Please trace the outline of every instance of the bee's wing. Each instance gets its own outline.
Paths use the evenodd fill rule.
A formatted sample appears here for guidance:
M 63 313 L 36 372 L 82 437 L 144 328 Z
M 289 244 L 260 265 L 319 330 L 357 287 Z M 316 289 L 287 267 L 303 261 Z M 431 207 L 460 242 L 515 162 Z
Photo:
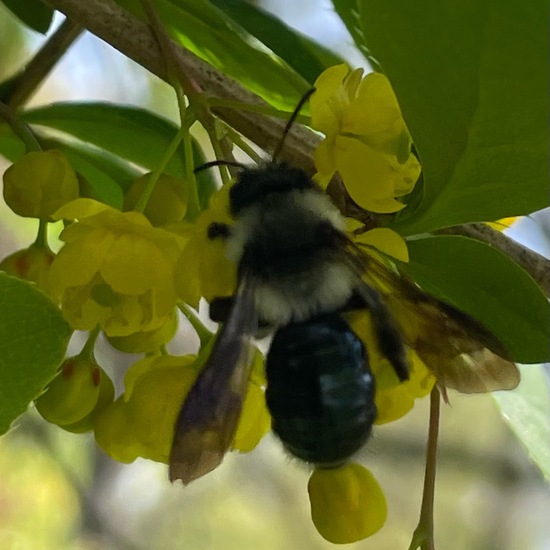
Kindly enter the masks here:
M 515 364 L 509 360 L 505 345 L 481 323 L 469 315 L 442 301 L 424 292 L 408 278 L 390 271 L 380 262 L 369 255 L 367 277 L 384 294 L 386 303 L 393 314 L 398 320 L 406 342 L 418 355 L 426 365 L 436 376 L 441 385 L 465 393 L 478 393 L 516 388 L 520 380 L 519 370 Z
M 210 355 L 185 400 L 176 422 L 175 433 L 170 456 L 169 475 L 171 482 L 179 478 L 185 485 L 210 472 L 220 464 L 234 439 L 246 392 L 250 370 L 249 343 L 257 327 L 257 322 L 254 304 L 254 291 L 252 283 L 243 277 L 227 320 L 220 330 Z
M 426 365 L 436 376 L 440 385 L 466 393 L 478 393 L 516 388 L 520 380 L 519 369 L 509 358 L 505 346 L 481 323 L 462 311 L 424 292 L 412 281 L 405 276 L 389 270 L 383 263 L 357 246 L 346 236 L 342 236 L 346 241 L 341 243 L 349 264 L 357 271 L 361 271 L 368 285 L 360 289 L 368 308 L 372 309 L 368 299 L 378 291 L 382 294 L 383 300 L 391 313 L 391 317 L 396 319 L 406 344 L 413 349 Z M 381 349 L 392 363 L 399 376 L 399 350 L 395 359 L 384 350 L 382 341 Z M 386 322 L 382 320 L 382 328 L 378 328 L 378 339 L 383 339 Z M 387 346 L 395 350 L 397 340 L 392 336 L 394 344 Z M 375 296 L 370 302 L 376 305 Z

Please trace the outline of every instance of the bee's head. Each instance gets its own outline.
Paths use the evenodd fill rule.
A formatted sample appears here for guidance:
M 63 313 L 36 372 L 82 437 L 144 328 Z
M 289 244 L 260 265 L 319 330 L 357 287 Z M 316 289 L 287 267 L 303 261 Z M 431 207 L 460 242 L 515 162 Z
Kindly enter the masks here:
M 230 191 L 230 202 L 232 216 L 236 215 L 243 209 L 253 204 L 261 201 L 267 196 L 273 193 L 287 193 L 291 191 L 310 189 L 314 190 L 318 188 L 303 170 L 291 167 L 285 164 L 270 163 L 260 168 L 245 168 L 240 174 L 236 182 Z

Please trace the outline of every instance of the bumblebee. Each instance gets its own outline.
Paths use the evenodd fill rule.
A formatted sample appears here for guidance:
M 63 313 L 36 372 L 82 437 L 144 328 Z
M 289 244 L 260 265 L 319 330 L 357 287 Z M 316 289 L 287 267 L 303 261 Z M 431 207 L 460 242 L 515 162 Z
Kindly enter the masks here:
M 302 170 L 273 162 L 258 168 L 242 168 L 229 196 L 232 225 L 211 224 L 209 238 L 226 240 L 226 255 L 238 264 L 238 288 L 233 298 L 215 300 L 211 305 L 211 318 L 223 322 L 210 356 L 183 403 L 177 420 L 170 461 L 170 479 L 188 483 L 217 467 L 232 444 L 247 387 L 250 370 L 249 345 L 261 326 L 274 330 L 274 337 L 266 359 L 266 398 L 274 430 L 288 450 L 298 458 L 325 467 L 336 467 L 344 462 L 368 440 L 376 416 L 374 379 L 369 367 L 368 352 L 342 316 L 347 310 L 366 309 L 371 316 L 379 349 L 389 361 L 400 380 L 408 379 L 407 348 L 412 348 L 436 376 L 441 387 L 450 387 L 466 393 L 515 388 L 520 379 L 517 367 L 508 358 L 504 346 L 481 323 L 447 303 L 423 292 L 415 283 L 357 247 L 346 233 L 343 217 L 331 201 Z M 398 319 L 403 314 L 416 322 L 400 324 Z

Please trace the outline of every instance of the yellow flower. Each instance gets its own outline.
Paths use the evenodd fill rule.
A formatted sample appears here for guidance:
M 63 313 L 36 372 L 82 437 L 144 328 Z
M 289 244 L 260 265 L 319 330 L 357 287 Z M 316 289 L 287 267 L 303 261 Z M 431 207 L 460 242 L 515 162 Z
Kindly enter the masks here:
M 357 541 L 370 536 L 382 528 L 385 522 L 387 514 L 387 507 L 384 495 L 378 483 L 370 471 L 357 463 L 349 463 L 339 468 L 333 469 L 314 469 L 308 484 L 312 520 L 319 533 L 327 540 L 336 544 L 345 544 Z
M 135 363 L 127 372 L 125 378 L 125 393 L 100 414 L 95 426 L 95 437 L 97 442 L 108 455 L 121 462 L 133 462 L 138 456 L 161 462 L 168 463 L 176 419 L 184 397 L 191 387 L 198 373 L 195 367 L 196 356 L 189 355 L 181 357 L 167 356 L 149 357 Z
M 214 297 L 226 296 L 231 294 L 235 291 L 237 266 L 225 256 L 225 241 L 221 238 L 209 238 L 209 231 L 212 223 L 221 223 L 230 225 L 232 221 L 229 211 L 229 190 L 231 186 L 227 185 L 211 196 L 208 209 L 202 212 L 198 219 L 189 232 L 189 238 L 181 254 L 176 267 L 176 284 L 179 296 L 190 305 L 197 309 L 200 298 L 203 297 L 210 302 Z
M 389 82 L 383 74 L 371 73 L 364 77 L 362 68 L 352 71 L 345 65 L 338 65 L 325 70 L 315 82 L 316 92 L 312 95 L 310 103 L 313 127 L 325 134 L 325 139 L 316 149 L 314 158 L 318 172 L 316 179 L 322 187 L 326 186 L 335 172 L 339 172 L 350 196 L 362 207 L 373 212 L 394 213 L 405 206 L 394 198 L 405 195 L 411 191 L 420 173 L 420 166 L 416 158 L 411 152 L 411 140 Z
M 135 363 L 127 372 L 125 378 L 125 393 L 102 412 L 95 424 L 95 436 L 98 443 L 106 453 L 116 460 L 123 462 L 131 462 L 140 457 L 168 464 L 176 420 L 185 397 L 191 388 L 206 358 L 203 353 L 197 357 L 193 355 L 181 356 L 160 356 L 148 357 Z M 233 447 L 240 452 L 247 452 L 253 449 L 269 429 L 269 418 L 265 405 L 262 388 L 258 385 L 256 375 L 252 375 Z M 261 354 L 257 355 L 254 370 L 261 366 Z
M 4 197 L 6 202 L 14 212 L 21 216 L 47 219 L 64 204 L 77 198 L 79 194 L 79 188 L 77 176 L 62 152 L 57 150 L 50 150 L 42 152 L 30 152 L 23 156 L 7 169 L 4 175 Z
M 52 264 L 49 280 L 52 293 L 60 299 L 64 315 L 74 329 L 89 330 L 99 324 L 108 337 L 126 336 L 141 331 L 154 331 L 170 320 L 177 300 L 174 278 L 175 265 L 183 244 L 183 239 L 164 229 L 152 227 L 149 221 L 142 214 L 135 212 L 121 212 L 91 199 L 77 199 L 56 212 L 56 218 L 79 219 L 64 230 L 60 237 L 66 243 Z
M 127 336 L 115 337 L 108 337 L 109 343 L 117 349 L 126 353 L 148 353 L 158 351 L 161 346 L 169 342 L 175 335 L 178 325 L 178 320 L 176 310 L 173 310 L 172 314 L 165 323 L 155 330 L 149 331 L 141 331 L 133 333 Z

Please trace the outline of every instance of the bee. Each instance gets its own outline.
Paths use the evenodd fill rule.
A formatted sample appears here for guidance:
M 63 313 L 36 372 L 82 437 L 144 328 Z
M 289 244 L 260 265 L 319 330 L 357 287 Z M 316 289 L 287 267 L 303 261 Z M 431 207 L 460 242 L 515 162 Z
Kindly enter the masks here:
M 180 479 L 186 484 L 218 467 L 233 442 L 250 375 L 250 343 L 262 326 L 275 332 L 266 360 L 266 401 L 272 417 L 272 428 L 289 452 L 301 460 L 324 467 L 337 467 L 350 458 L 369 438 L 376 415 L 374 381 L 365 347 L 344 318 L 345 311 L 367 310 L 371 317 L 379 350 L 389 361 L 401 382 L 408 378 L 407 348 L 412 348 L 436 376 L 441 387 L 450 387 L 466 393 L 514 388 L 520 380 L 517 368 L 508 358 L 504 346 L 481 323 L 451 305 L 423 292 L 414 282 L 356 246 L 346 232 L 344 218 L 328 197 L 303 170 L 273 161 L 256 168 L 240 166 L 240 174 L 230 191 L 229 206 L 233 224 L 213 223 L 208 229 L 208 237 L 226 242 L 226 255 L 238 264 L 238 285 L 234 297 L 213 300 L 210 312 L 212 318 L 223 323 L 209 357 L 183 403 L 177 419 L 169 466 L 170 480 Z M 404 314 L 417 320 L 414 331 L 397 319 Z

